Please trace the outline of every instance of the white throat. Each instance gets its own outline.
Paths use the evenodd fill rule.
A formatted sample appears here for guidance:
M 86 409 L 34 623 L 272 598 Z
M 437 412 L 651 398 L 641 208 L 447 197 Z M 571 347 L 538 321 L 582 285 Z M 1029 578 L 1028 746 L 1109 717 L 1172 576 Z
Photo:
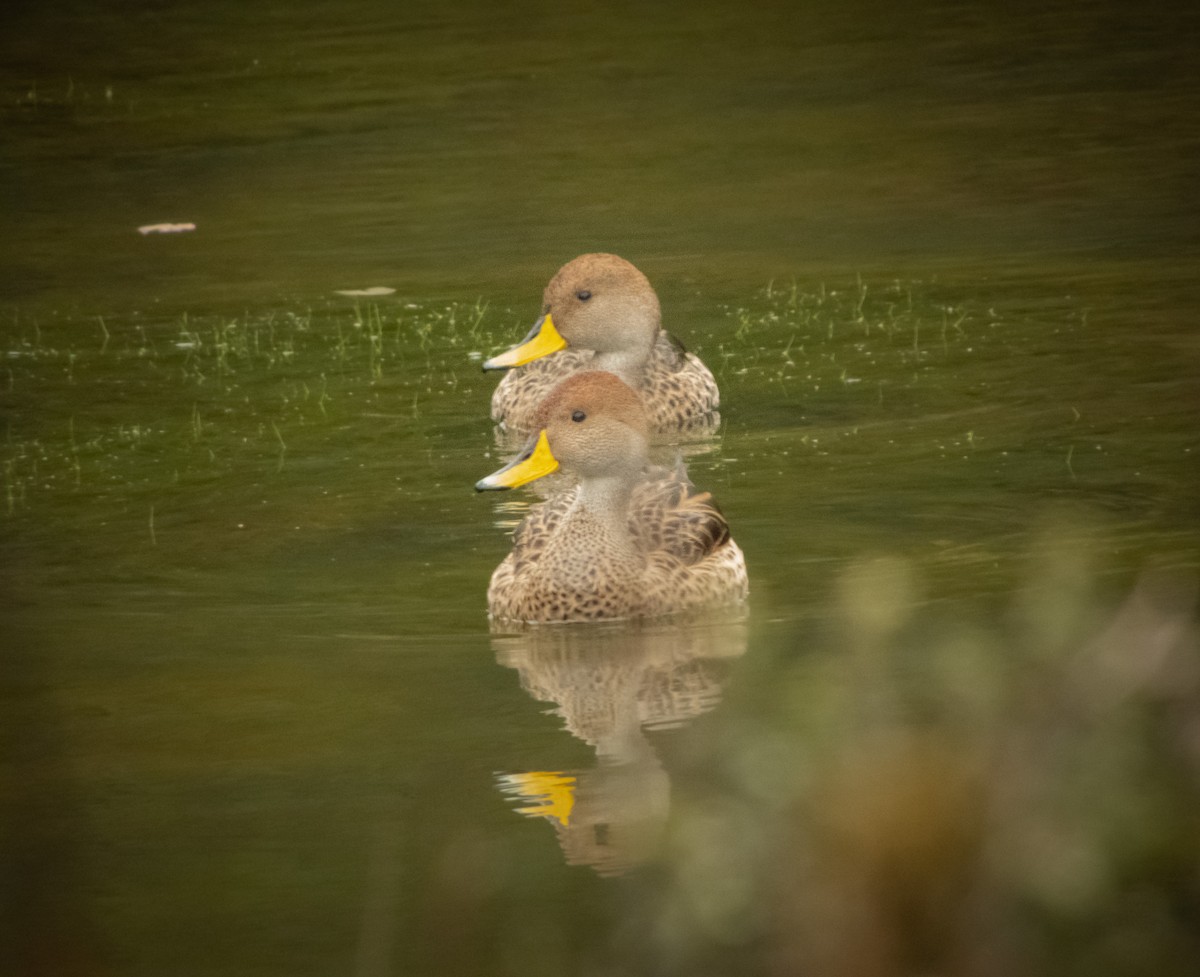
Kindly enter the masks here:
M 590 365 L 594 369 L 607 371 L 614 374 L 631 387 L 638 389 L 643 381 L 648 352 L 640 349 L 596 352 Z
M 632 483 L 625 472 L 616 472 L 610 475 L 592 477 L 581 481 L 575 505 L 586 510 L 595 518 L 600 521 L 611 523 L 614 528 L 624 528 L 627 523 L 629 502 L 632 492 Z

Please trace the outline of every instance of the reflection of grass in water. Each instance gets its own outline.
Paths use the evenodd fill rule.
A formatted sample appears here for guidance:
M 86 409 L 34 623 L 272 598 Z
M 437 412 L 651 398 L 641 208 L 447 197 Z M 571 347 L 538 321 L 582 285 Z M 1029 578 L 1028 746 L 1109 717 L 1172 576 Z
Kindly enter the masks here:
M 1200 957 L 1200 832 L 1200 662 L 1195 577 L 1148 573 L 1118 602 L 1096 587 L 1095 553 L 1084 532 L 1059 527 L 1046 535 L 1009 612 L 996 622 L 940 614 L 919 600 L 920 583 L 902 559 L 870 560 L 851 567 L 832 590 L 833 621 L 807 635 L 804 646 L 751 656 L 723 711 L 693 739 L 683 775 L 677 778 L 672 838 L 659 870 L 647 877 L 630 948 L 638 959 L 659 959 L 657 973 L 716 974 L 1192 974 Z

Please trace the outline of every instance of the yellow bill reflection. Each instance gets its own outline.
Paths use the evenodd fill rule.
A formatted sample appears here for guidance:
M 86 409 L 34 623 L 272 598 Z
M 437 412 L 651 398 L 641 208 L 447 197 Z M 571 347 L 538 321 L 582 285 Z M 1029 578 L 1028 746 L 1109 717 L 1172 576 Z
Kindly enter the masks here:
M 501 790 L 506 794 L 536 802 L 530 805 L 516 808 L 517 812 L 530 817 L 546 817 L 554 820 L 564 827 L 569 826 L 571 813 L 574 808 L 576 777 L 559 772 L 540 771 L 525 773 L 503 774 L 498 779 Z

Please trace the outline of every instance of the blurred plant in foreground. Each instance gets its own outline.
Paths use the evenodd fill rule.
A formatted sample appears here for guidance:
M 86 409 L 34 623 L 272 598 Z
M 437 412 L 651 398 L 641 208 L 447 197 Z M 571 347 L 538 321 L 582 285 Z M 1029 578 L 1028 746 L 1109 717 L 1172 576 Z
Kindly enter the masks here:
M 786 662 L 765 653 L 745 677 L 742 699 L 759 702 L 768 681 L 770 710 L 739 711 L 736 681 L 727 712 L 691 741 L 676 779 L 676 810 L 663 860 L 637 887 L 617 953 L 638 958 L 638 973 L 823 975 L 1192 974 L 1200 971 L 1200 644 L 1195 613 L 1197 581 L 1187 573 L 1148 570 L 1115 606 L 1104 600 L 1086 532 L 1049 531 L 1030 563 L 1026 582 L 999 623 L 985 628 L 924 600 L 911 566 L 901 559 L 880 557 L 848 568 L 836 585 L 834 622 Z

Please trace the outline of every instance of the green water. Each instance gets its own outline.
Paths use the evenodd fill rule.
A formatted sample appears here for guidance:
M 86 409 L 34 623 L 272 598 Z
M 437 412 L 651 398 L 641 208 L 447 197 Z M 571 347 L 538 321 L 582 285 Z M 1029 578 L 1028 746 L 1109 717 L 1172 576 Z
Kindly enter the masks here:
M 1196 12 L 1106 4 L 736 5 L 394 5 L 17 4 L 0 29 L 0 173 L 6 226 L 0 238 L 0 541 L 2 957 L 11 973 L 187 974 L 1193 972 L 1199 933 L 1196 571 L 1200 564 L 1197 124 Z M 629 257 L 658 288 L 667 325 L 710 365 L 722 386 L 722 433 L 688 455 L 692 479 L 716 495 L 749 562 L 752 598 L 746 621 L 491 636 L 483 593 L 529 496 L 477 498 L 470 486 L 499 463 L 479 359 L 523 336 L 558 265 L 597 248 Z M 140 236 L 138 226 L 194 222 L 190 233 Z M 396 292 L 372 299 L 337 294 L 381 285 Z

